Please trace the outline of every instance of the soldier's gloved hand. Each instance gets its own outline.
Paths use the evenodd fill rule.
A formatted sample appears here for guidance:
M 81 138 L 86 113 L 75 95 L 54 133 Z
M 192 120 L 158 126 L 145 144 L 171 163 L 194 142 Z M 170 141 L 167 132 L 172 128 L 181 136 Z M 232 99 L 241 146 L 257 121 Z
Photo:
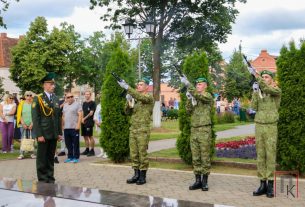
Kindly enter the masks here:
M 258 82 L 254 82 L 252 87 L 254 92 L 258 92 L 259 88 L 259 86 Z
M 187 100 L 188 98 L 189 100 L 192 99 L 192 96 L 190 92 L 188 90 L 186 93 Z
M 192 100 L 192 105 L 195 106 L 197 105 L 197 101 L 193 96 L 192 98 L 191 102 Z
M 251 67 L 247 67 L 248 71 L 253 75 L 255 76 L 256 75 L 256 71 L 255 68 Z
M 121 87 L 125 89 L 126 90 L 128 90 L 129 86 L 125 81 L 126 80 L 120 80 L 122 81 L 117 81 L 117 82 L 120 86 Z
M 126 100 L 129 101 L 131 101 L 133 97 L 129 94 L 126 95 Z
M 186 86 L 188 86 L 186 87 L 190 86 L 190 82 L 188 80 L 185 76 L 184 74 L 182 77 L 180 77 L 181 82 Z

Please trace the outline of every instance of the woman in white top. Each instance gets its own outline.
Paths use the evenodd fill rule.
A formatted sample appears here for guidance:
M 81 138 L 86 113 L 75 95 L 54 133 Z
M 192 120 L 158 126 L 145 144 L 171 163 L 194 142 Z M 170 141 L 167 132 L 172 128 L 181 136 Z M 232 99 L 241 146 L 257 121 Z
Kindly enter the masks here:
M 93 117 L 96 127 L 96 131 L 100 134 L 101 130 L 100 128 L 102 123 L 101 108 L 101 104 L 99 103 L 96 108 L 94 115 L 94 119 Z M 97 157 L 107 158 L 108 157 L 106 153 L 106 151 L 105 153 L 102 147 L 100 147 L 101 152 Z M 96 99 L 99 100 L 99 98 Z
M 2 152 L 5 153 L 10 152 L 13 139 L 14 131 L 14 116 L 16 109 L 16 105 L 14 102 L 14 97 L 10 94 L 6 94 L 4 97 L 3 102 L 1 102 L 0 107 L 0 127 L 2 134 Z

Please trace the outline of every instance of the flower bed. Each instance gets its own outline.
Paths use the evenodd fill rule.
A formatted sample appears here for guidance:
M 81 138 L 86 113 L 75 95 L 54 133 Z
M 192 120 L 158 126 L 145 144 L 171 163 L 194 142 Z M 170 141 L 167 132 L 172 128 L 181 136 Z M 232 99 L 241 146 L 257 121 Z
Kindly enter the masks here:
M 221 142 L 216 144 L 216 156 L 219 157 L 233 158 L 252 159 L 256 159 L 256 158 L 255 137 L 247 137 L 247 138 L 240 140 L 235 141 Z

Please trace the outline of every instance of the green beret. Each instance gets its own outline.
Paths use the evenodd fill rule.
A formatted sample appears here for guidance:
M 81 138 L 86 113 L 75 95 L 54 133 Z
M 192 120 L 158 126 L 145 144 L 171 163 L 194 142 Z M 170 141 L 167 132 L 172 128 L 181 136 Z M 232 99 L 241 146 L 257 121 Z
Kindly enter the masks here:
M 51 72 L 47 73 L 47 74 L 41 81 L 42 83 L 47 82 L 55 82 L 54 78 L 55 80 L 55 73 L 54 72 Z
M 198 77 L 200 78 L 197 78 L 195 82 L 198 83 L 204 82 L 207 83 L 208 82 L 207 79 L 203 77 Z
M 267 74 L 271 76 L 273 79 L 275 74 L 272 72 L 268 70 L 264 70 L 261 72 L 261 76 L 265 74 Z
M 148 77 L 144 77 L 137 82 L 143 82 L 147 84 L 148 86 L 150 82 L 150 79 Z

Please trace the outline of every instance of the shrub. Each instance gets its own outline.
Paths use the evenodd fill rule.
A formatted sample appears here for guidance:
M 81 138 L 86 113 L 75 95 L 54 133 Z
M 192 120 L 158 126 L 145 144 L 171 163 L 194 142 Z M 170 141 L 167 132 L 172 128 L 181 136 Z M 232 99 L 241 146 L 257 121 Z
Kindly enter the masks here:
M 304 108 L 305 102 L 305 49 L 305 42 L 303 41 L 299 50 L 297 49 L 294 42 L 290 42 L 289 48 L 283 46 L 281 50 L 280 55 L 277 61 L 279 85 L 282 91 L 281 103 L 279 111 L 278 136 L 278 145 L 277 154 L 278 162 L 283 170 L 298 170 L 303 174 L 305 171 L 305 131 L 304 122 L 305 112 Z
M 232 112 L 228 112 L 226 111 L 225 113 L 221 114 L 217 114 L 216 117 L 216 123 L 219 124 L 230 123 L 234 123 L 235 121 L 235 116 Z
M 178 119 L 178 110 L 176 109 L 171 109 L 167 111 L 167 115 L 168 119 Z

